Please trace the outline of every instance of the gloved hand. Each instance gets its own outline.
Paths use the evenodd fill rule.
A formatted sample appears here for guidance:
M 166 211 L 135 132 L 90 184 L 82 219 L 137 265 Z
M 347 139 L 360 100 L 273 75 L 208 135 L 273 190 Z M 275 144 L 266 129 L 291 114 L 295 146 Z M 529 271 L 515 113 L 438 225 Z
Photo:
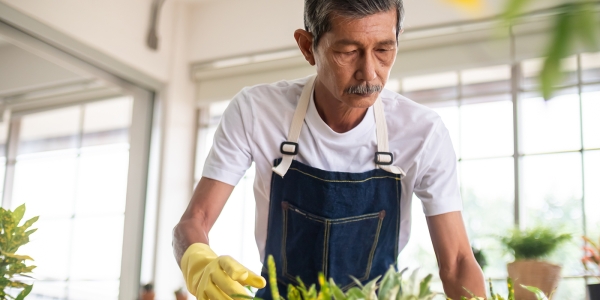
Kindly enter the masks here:
M 181 268 L 188 290 L 195 295 L 198 300 L 230 300 L 232 295 L 247 295 L 248 293 L 244 286 L 251 286 L 259 289 L 266 287 L 266 282 L 264 278 L 254 273 L 229 256 L 218 256 L 212 251 L 208 245 L 200 243 L 195 243 L 188 247 L 181 260 Z

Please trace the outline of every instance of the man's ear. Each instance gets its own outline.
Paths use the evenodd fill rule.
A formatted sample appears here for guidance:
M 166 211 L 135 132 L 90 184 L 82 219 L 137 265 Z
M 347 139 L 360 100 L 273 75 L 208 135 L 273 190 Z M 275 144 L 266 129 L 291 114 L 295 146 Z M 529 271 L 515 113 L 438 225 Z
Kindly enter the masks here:
M 294 33 L 294 37 L 297 43 L 299 48 L 303 54 L 306 60 L 313 66 L 315 65 L 315 59 L 313 51 L 313 35 L 305 30 L 301 29 L 297 29 Z

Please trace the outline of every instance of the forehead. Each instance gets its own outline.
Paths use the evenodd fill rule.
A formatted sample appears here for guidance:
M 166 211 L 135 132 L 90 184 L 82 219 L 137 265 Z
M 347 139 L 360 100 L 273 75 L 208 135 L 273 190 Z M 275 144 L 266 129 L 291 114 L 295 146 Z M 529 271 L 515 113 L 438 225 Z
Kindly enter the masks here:
M 328 39 L 332 42 L 339 40 L 374 41 L 378 41 L 382 39 L 396 39 L 397 14 L 395 10 L 390 10 L 388 11 L 378 13 L 361 18 L 354 18 L 345 16 L 338 14 L 333 14 L 330 19 L 331 30 L 324 34 L 323 37 Z

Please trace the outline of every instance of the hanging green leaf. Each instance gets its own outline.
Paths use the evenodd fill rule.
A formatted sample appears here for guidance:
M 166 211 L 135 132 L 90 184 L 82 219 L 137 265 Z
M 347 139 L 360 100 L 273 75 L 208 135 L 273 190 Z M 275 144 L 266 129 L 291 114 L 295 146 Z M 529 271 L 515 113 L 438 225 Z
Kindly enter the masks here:
M 600 34 L 598 27 L 598 19 L 597 14 L 594 2 L 581 2 L 574 4 L 578 6 L 575 19 L 576 21 L 576 28 L 575 33 L 579 33 L 578 36 L 582 43 L 586 46 L 588 51 L 598 51 L 600 47 L 600 42 L 599 38 Z
M 573 23 L 573 12 L 574 4 L 564 4 L 561 11 L 556 17 L 555 24 L 554 35 L 550 44 L 548 52 L 545 59 L 543 68 L 540 74 L 540 86 L 544 99 L 549 100 L 552 96 L 556 86 L 560 81 L 562 75 L 561 70 L 561 60 L 567 56 L 572 46 L 572 32 L 574 28 Z
M 507 0 L 506 3 L 504 11 L 503 16 L 504 21 L 509 25 L 513 23 L 516 18 L 524 11 L 527 6 L 533 0 Z

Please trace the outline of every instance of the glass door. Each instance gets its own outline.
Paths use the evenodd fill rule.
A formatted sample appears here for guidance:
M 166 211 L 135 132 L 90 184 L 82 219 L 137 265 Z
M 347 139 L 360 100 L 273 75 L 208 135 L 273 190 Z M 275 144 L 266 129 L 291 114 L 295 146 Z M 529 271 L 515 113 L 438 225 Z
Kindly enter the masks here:
M 39 221 L 33 226 L 39 230 L 31 236 L 31 242 L 20 249 L 21 253 L 29 255 L 35 259 L 34 288 L 28 299 L 118 299 L 119 291 L 129 160 L 129 132 L 133 100 L 128 96 L 22 115 L 11 120 L 10 143 L 15 145 L 9 148 L 6 176 L 7 189 L 4 195 L 4 206 L 14 209 L 25 202 L 27 209 L 25 218 L 40 216 Z

